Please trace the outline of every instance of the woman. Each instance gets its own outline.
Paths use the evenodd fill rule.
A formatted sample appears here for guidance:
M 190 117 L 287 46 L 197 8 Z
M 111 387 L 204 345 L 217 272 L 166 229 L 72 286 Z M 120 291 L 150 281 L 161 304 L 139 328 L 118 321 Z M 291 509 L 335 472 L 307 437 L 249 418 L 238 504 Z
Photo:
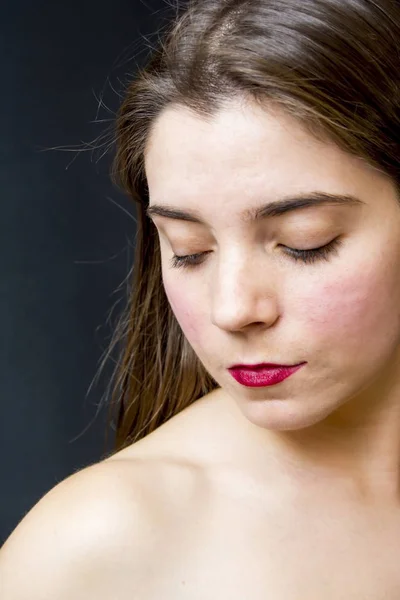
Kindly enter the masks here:
M 322 600 L 339 599 L 400 599 L 400 128 L 400 6 L 396 0 L 201 0 L 190 3 L 169 30 L 149 62 L 128 89 L 117 119 L 117 151 L 113 174 L 135 201 L 139 213 L 132 299 L 119 335 L 126 351 L 113 383 L 119 411 L 115 454 L 56 485 L 24 518 L 0 552 L 1 600 L 84 599 L 225 599 Z

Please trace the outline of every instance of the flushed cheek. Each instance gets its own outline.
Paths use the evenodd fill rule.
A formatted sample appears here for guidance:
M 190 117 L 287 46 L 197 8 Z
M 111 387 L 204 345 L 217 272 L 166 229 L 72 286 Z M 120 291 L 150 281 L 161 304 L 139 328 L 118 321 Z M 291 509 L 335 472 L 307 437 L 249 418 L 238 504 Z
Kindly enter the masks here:
M 367 353 L 381 356 L 386 348 L 389 353 L 398 342 L 400 333 L 399 319 L 400 295 L 399 278 L 394 271 L 387 270 L 383 272 L 377 265 L 370 264 L 359 267 L 356 272 L 351 271 L 342 272 L 334 279 L 330 277 L 329 283 L 317 284 L 309 290 L 307 297 L 295 298 L 296 307 L 295 316 L 305 325 L 307 336 L 318 345 L 318 340 L 329 353 L 330 349 L 340 352 L 343 361 L 363 356 Z
M 182 290 L 183 285 L 177 286 L 169 285 L 165 281 L 164 286 L 167 297 L 176 318 L 185 336 L 189 342 L 195 349 L 202 345 L 202 339 L 207 335 L 207 331 L 205 317 L 202 311 L 202 307 L 199 301 L 199 296 L 193 297 Z

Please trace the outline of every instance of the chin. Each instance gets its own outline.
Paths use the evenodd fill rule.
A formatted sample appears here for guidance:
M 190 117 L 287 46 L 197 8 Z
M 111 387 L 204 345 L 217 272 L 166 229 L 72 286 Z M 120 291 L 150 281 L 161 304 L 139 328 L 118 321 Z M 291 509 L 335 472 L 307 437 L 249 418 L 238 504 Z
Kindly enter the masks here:
M 309 407 L 301 406 L 301 400 L 296 399 L 296 407 L 293 401 L 277 400 L 253 400 L 241 405 L 241 412 L 248 420 L 256 426 L 266 429 L 276 431 L 293 431 L 305 429 L 321 423 L 333 413 L 335 409 L 331 407 L 324 407 L 318 406 L 313 410 Z

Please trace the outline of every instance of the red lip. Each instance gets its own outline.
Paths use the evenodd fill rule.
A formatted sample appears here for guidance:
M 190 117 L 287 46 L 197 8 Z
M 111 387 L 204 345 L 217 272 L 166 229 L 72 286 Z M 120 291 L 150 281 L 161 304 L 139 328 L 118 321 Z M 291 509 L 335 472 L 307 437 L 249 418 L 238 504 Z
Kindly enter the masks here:
M 241 384 L 247 387 L 261 387 L 273 385 L 279 383 L 293 374 L 302 367 L 305 363 L 291 366 L 263 364 L 259 365 L 240 365 L 236 367 L 232 367 L 228 369 L 232 376 Z
M 261 368 L 289 368 L 298 365 L 288 365 L 269 363 L 260 363 L 256 364 L 236 364 L 231 366 L 230 368 L 233 369 L 248 369 L 255 370 Z

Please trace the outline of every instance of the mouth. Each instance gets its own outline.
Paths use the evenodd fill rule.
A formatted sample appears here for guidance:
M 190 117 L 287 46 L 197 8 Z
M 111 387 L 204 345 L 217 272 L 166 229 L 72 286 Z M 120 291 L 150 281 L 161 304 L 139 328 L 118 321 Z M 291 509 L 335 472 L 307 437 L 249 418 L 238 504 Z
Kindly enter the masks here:
M 228 369 L 234 369 L 249 370 L 254 371 L 262 369 L 268 369 L 291 368 L 299 366 L 306 363 L 303 362 L 295 364 L 290 365 L 284 364 L 268 363 L 246 364 L 237 364 L 233 365 Z
M 239 383 L 247 387 L 264 387 L 279 384 L 299 370 L 305 364 L 305 362 L 294 365 L 286 365 L 267 363 L 260 363 L 253 365 L 246 365 L 244 364 L 231 366 L 228 370 L 234 379 Z

